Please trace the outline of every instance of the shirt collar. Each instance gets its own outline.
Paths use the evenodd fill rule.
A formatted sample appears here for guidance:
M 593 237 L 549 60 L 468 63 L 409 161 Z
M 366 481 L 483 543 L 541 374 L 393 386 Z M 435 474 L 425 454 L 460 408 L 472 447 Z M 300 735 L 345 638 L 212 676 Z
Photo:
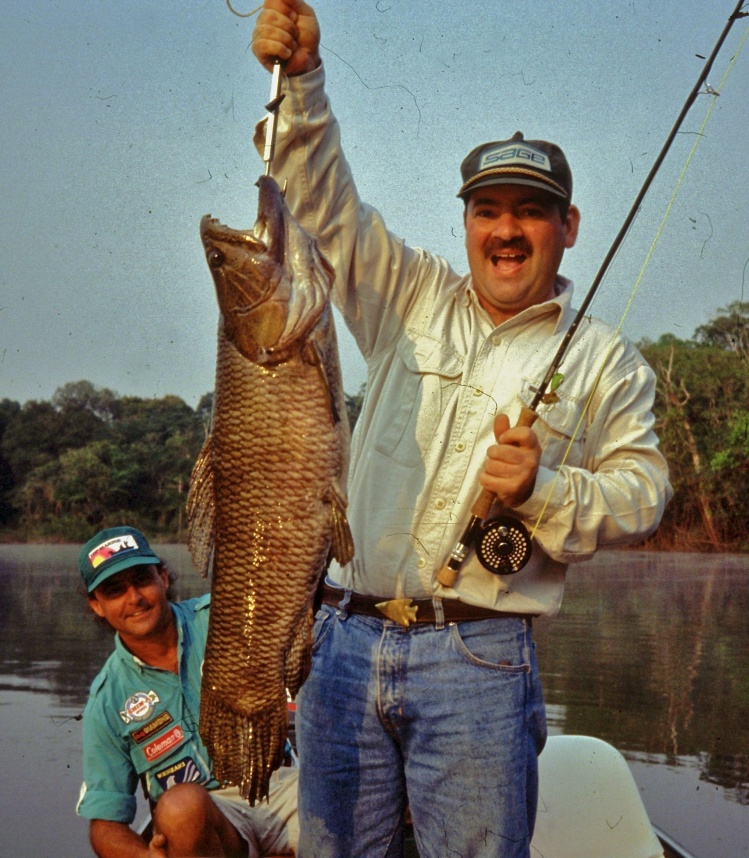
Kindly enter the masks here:
M 518 322 L 527 322 L 534 318 L 556 312 L 557 318 L 554 333 L 566 329 L 574 316 L 574 312 L 571 305 L 574 288 L 572 281 L 564 276 L 557 274 L 554 285 L 555 291 L 555 296 L 541 304 L 533 305 L 502 324 L 509 325 Z M 480 303 L 473 287 L 471 279 L 467 277 L 465 283 L 465 291 L 460 303 L 467 307 L 473 305 L 488 321 L 488 315 Z

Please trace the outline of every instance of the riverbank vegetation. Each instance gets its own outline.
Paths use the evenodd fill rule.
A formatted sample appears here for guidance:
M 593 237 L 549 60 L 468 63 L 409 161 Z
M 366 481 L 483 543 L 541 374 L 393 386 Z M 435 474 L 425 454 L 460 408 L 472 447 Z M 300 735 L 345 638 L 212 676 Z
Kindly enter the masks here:
M 185 503 L 192 467 L 208 432 L 213 394 L 205 394 L 195 410 L 175 395 L 153 400 L 121 395 L 81 380 L 60 387 L 49 402 L 0 400 L 0 539 L 7 541 L 85 541 L 94 529 L 127 521 L 157 538 L 181 541 L 185 536 Z M 691 341 L 664 334 L 657 342 L 641 341 L 640 349 L 658 376 L 655 415 L 662 448 L 669 463 L 675 494 L 657 534 L 648 543 L 649 548 L 688 551 L 749 551 L 749 530 L 745 499 L 749 494 L 749 303 L 736 303 L 722 310 L 716 318 L 697 329 Z M 350 420 L 354 422 L 360 409 L 363 392 L 346 396 Z

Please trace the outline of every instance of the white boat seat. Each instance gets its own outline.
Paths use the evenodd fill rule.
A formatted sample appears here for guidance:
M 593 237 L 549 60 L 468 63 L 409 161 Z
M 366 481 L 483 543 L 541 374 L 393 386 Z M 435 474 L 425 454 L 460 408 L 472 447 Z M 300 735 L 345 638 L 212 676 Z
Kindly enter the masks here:
M 539 804 L 531 852 L 532 858 L 663 858 L 663 849 L 651 825 L 634 779 L 624 758 L 615 748 L 603 741 L 591 736 L 550 736 L 539 760 Z

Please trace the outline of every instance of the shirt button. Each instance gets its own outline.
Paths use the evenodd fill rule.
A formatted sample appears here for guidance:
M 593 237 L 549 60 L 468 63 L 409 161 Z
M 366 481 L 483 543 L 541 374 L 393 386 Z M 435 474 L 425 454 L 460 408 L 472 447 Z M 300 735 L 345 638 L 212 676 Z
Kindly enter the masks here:
M 496 334 L 492 336 L 492 343 L 495 347 L 496 346 L 500 345 L 501 341 L 501 335 L 497 334 Z
M 435 508 L 439 510 L 441 510 L 445 508 L 446 504 L 445 500 L 443 499 L 439 499 L 435 501 Z
M 483 395 L 483 390 L 479 388 L 474 388 L 473 391 L 473 395 L 478 397 Z
M 466 446 L 464 442 L 457 442 L 455 446 L 455 450 L 458 452 L 462 452 L 464 451 Z
M 417 564 L 418 568 L 424 568 L 426 565 L 426 559 L 422 557 L 420 557 Z

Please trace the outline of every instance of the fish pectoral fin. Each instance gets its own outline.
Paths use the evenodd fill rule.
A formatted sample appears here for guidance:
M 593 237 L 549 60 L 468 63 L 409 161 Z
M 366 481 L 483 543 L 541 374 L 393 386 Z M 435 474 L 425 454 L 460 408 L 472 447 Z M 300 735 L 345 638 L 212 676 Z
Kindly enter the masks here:
M 332 531 L 333 531 L 331 553 L 341 566 L 347 565 L 354 556 L 354 542 L 346 514 L 347 501 L 342 491 L 336 486 L 331 486 L 325 499 L 331 505 Z
M 307 343 L 302 353 L 303 360 L 310 365 L 315 367 L 319 375 L 327 401 L 328 409 L 330 413 L 333 427 L 340 422 L 341 417 L 332 392 L 331 383 L 326 370 L 325 361 L 319 345 L 310 339 Z
M 306 608 L 294 626 L 294 635 L 290 646 L 284 657 L 284 678 L 285 684 L 293 700 L 310 672 L 313 617 L 311 609 Z
M 214 479 L 212 461 L 212 437 L 210 434 L 206 440 L 193 468 L 186 506 L 188 529 L 187 541 L 193 564 L 202 577 L 207 577 L 212 559 L 214 543 L 215 500 L 214 491 Z

